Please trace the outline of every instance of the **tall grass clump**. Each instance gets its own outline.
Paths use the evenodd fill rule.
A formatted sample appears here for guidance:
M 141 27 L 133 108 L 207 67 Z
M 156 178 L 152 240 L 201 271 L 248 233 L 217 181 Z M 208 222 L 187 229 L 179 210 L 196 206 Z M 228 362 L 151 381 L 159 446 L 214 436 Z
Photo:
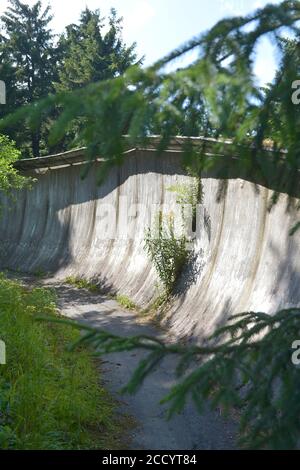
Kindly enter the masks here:
M 114 421 L 114 406 L 106 392 L 99 383 L 99 372 L 88 349 L 82 348 L 75 352 L 68 351 L 67 346 L 77 340 L 80 333 L 67 325 L 37 321 L 36 317 L 41 315 L 56 318 L 55 294 L 50 290 L 41 288 L 27 289 L 16 282 L 7 279 L 0 273 L 0 339 L 5 342 L 7 353 L 6 365 L 0 365 L 0 449 L 97 449 L 114 447 L 116 432 Z
M 99 293 L 100 291 L 99 286 L 81 277 L 70 276 L 65 279 L 65 283 L 71 286 L 75 287 L 79 289 L 86 289 L 93 293 Z

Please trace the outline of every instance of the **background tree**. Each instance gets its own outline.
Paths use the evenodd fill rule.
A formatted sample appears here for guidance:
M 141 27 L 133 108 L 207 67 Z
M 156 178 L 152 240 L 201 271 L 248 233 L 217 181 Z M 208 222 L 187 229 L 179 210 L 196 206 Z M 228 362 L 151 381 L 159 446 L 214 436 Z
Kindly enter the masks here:
M 87 8 L 81 13 L 80 19 L 78 24 L 72 24 L 66 27 L 66 32 L 62 34 L 59 43 L 61 54 L 60 60 L 58 66 L 58 71 L 59 81 L 56 85 L 56 91 L 67 90 L 71 90 L 82 87 L 91 83 L 115 77 L 124 73 L 129 66 L 137 62 L 137 57 L 135 52 L 136 44 L 127 47 L 122 38 L 122 18 L 118 18 L 116 10 L 112 9 L 108 20 L 108 29 L 104 33 L 105 25 L 105 18 L 101 18 L 99 10 L 92 11 Z
M 51 29 L 50 23 L 52 19 L 49 6 L 43 10 L 40 0 L 31 7 L 19 0 L 10 0 L 10 6 L 1 19 L 0 52 L 0 67 L 1 79 L 7 83 L 7 107 L 0 109 L 0 117 L 7 115 L 24 105 L 31 104 L 56 92 L 59 93 L 79 89 L 89 84 L 122 75 L 130 65 L 138 63 L 135 51 L 135 43 L 129 46 L 124 43 L 122 35 L 122 18 L 118 17 L 116 11 L 112 9 L 107 23 L 98 10 L 92 11 L 87 8 L 82 12 L 79 23 L 69 25 L 57 41 Z M 38 124 L 32 123 L 6 126 L 5 130 L 17 143 L 22 150 L 22 157 L 38 156 L 56 151 L 63 151 L 73 146 L 82 144 L 82 139 L 73 140 L 80 132 L 84 118 L 78 116 L 66 131 L 63 139 L 56 145 L 49 145 L 48 138 L 49 127 L 55 122 L 62 109 L 59 105 L 51 110 Z
M 122 18 L 118 17 L 115 9 L 111 9 L 110 15 L 107 20 L 101 17 L 99 9 L 94 11 L 86 8 L 82 13 L 78 24 L 72 24 L 66 27 L 66 31 L 61 35 L 58 46 L 60 53 L 60 59 L 58 65 L 58 82 L 54 84 L 56 92 L 70 91 L 82 88 L 87 85 L 119 76 L 123 74 L 129 66 L 137 63 L 141 65 L 141 60 L 137 61 L 137 56 L 135 52 L 136 44 L 134 43 L 128 46 L 124 43 L 122 36 Z M 84 118 L 76 118 L 66 133 L 63 140 L 63 144 L 64 148 L 69 148 L 73 146 L 85 145 L 83 141 L 75 138 L 80 134 L 80 130 L 83 126 Z
M 8 107 L 4 109 L 4 113 L 22 105 L 32 103 L 46 96 L 53 91 L 53 82 L 56 77 L 56 52 L 54 42 L 54 36 L 49 25 L 52 19 L 49 6 L 43 9 L 40 0 L 31 7 L 19 0 L 10 0 L 10 6 L 1 19 L 2 29 L 0 51 L 6 83 L 8 88 Z M 41 141 L 44 136 L 44 127 L 42 123 L 34 129 L 29 127 L 16 131 L 14 136 L 22 150 L 27 155 L 31 152 L 34 157 L 39 157 L 42 145 Z M 24 148 L 29 146 L 30 141 L 30 148 L 26 152 Z

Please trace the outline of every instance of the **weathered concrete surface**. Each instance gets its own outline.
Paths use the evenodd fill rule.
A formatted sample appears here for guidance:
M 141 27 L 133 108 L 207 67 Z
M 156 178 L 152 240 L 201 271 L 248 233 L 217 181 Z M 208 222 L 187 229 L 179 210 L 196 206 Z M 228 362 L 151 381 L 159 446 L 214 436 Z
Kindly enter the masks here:
M 150 150 L 130 152 L 123 166 L 112 170 L 102 186 L 96 186 L 95 175 L 101 162 L 95 164 L 85 180 L 80 180 L 81 166 L 76 165 L 47 170 L 53 159 L 40 164 L 45 169 L 37 175 L 38 181 L 33 190 L 19 194 L 16 204 L 5 205 L 0 224 L 1 253 L 0 260 L 1 267 L 31 272 L 50 271 L 60 280 L 71 274 L 96 279 L 107 289 L 112 289 L 128 296 L 141 305 L 146 306 L 156 294 L 157 276 L 144 250 L 144 232 L 153 216 L 163 204 L 176 210 L 176 195 L 168 190 L 170 186 L 189 180 L 182 170 L 180 152 L 173 149 L 160 157 Z M 282 307 L 300 305 L 300 233 L 289 238 L 288 230 L 297 219 L 296 201 L 290 204 L 287 196 L 282 192 L 275 207 L 268 211 L 272 190 L 241 178 L 239 172 L 225 181 L 216 173 L 203 175 L 204 199 L 202 210 L 202 228 L 196 249 L 197 257 L 184 273 L 173 305 L 167 315 L 168 326 L 171 332 L 200 339 L 213 331 L 216 326 L 224 323 L 230 314 L 252 309 L 271 313 Z M 124 232 L 124 197 L 131 208 L 128 238 Z M 117 232 L 116 239 L 104 239 L 107 226 Z M 114 208 L 116 216 L 105 212 Z M 72 156 L 64 162 L 69 165 L 72 160 Z M 31 166 L 39 166 L 39 162 L 32 162 Z M 132 208 L 131 204 L 143 205 Z

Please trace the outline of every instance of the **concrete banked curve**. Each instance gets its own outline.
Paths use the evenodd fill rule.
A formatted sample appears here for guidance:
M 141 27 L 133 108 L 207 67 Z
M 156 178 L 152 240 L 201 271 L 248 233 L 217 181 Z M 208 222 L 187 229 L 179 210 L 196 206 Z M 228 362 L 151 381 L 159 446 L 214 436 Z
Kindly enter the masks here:
M 157 294 L 157 275 L 144 249 L 144 234 L 151 218 L 164 203 L 169 208 L 176 208 L 176 195 L 167 188 L 190 180 L 183 170 L 180 146 L 177 142 L 159 157 L 150 145 L 143 149 L 134 149 L 127 154 L 123 166 L 112 169 L 102 185 L 96 185 L 96 173 L 102 161 L 95 162 L 85 180 L 81 179 L 83 152 L 79 150 L 58 156 L 20 161 L 19 168 L 27 174 L 33 174 L 38 180 L 32 190 L 18 193 L 16 203 L 10 203 L 1 195 L 3 207 L 0 222 L 0 237 L 1 241 L 0 260 L 1 267 L 33 273 L 38 271 L 51 272 L 60 280 L 72 275 L 97 280 L 104 288 L 126 295 L 142 306 L 148 305 Z M 289 237 L 289 229 L 298 220 L 297 199 L 291 201 L 285 193 L 279 193 L 277 204 L 270 211 L 268 207 L 274 188 L 269 188 L 235 172 L 224 180 L 217 171 L 202 175 L 204 195 L 200 236 L 195 245 L 196 258 L 183 274 L 177 289 L 177 294 L 166 316 L 170 331 L 180 336 L 192 336 L 199 340 L 213 332 L 216 326 L 222 325 L 230 314 L 251 310 L 272 313 L 280 308 L 300 305 L 300 234 Z M 129 225 L 124 234 L 124 206 L 127 202 L 129 209 Z M 105 239 L 109 224 L 117 234 L 116 238 Z

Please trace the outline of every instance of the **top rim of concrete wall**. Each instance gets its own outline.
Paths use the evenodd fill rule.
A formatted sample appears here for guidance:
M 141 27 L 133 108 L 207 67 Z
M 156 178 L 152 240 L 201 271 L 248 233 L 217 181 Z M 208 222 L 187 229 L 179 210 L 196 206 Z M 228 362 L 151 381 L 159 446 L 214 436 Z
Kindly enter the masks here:
M 61 153 L 35 158 L 21 159 L 15 163 L 15 167 L 20 170 L 26 170 L 44 168 L 52 168 L 60 166 L 65 166 L 84 163 L 86 162 L 86 147 L 79 148 Z M 221 143 L 224 145 L 231 145 L 231 141 L 227 140 L 220 141 L 212 138 L 196 137 L 191 138 L 182 136 L 174 136 L 171 140 L 166 151 L 173 152 L 182 152 L 183 145 L 189 140 L 195 145 L 205 144 L 215 146 Z M 150 136 L 145 139 L 145 142 L 137 146 L 128 149 L 125 154 L 140 150 L 152 151 L 156 150 L 161 138 L 160 136 Z M 104 159 L 100 156 L 96 161 L 103 161 Z M 124 136 L 126 140 L 128 136 Z
M 86 152 L 86 147 L 80 148 L 52 155 L 42 157 L 25 159 L 19 160 L 15 163 L 15 167 L 20 170 L 24 170 L 49 168 L 56 168 L 62 166 L 68 166 L 85 163 L 87 160 L 85 150 Z M 205 146 L 205 154 L 209 155 L 222 156 L 220 153 L 220 144 L 223 146 L 222 150 L 224 150 L 232 145 L 232 141 L 203 137 L 194 137 L 176 136 L 171 139 L 165 152 L 183 152 L 183 146 L 187 141 L 192 142 L 193 146 Z M 124 154 L 128 154 L 138 150 L 149 151 L 156 151 L 162 136 L 154 135 L 146 138 L 141 144 L 131 147 L 127 136 L 124 136 L 124 140 L 128 140 L 128 149 Z M 273 153 L 270 149 L 266 148 L 266 153 Z M 103 161 L 104 159 L 99 156 L 96 161 Z

